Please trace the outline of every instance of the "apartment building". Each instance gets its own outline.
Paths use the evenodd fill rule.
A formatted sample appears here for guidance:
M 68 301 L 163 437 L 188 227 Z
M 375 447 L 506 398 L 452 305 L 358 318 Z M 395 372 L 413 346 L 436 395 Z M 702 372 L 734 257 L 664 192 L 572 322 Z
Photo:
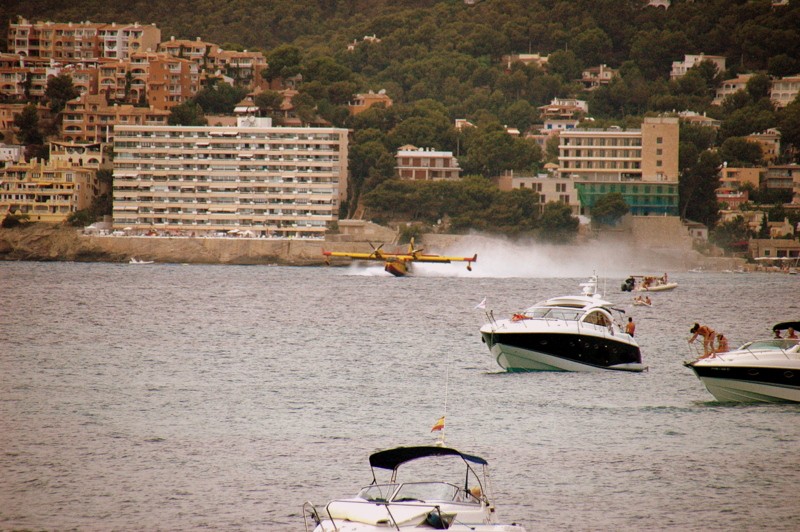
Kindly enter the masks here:
M 590 67 L 583 70 L 581 79 L 579 80 L 587 91 L 595 90 L 597 88 L 601 86 L 610 84 L 613 78 L 618 75 L 618 70 L 611 68 L 604 64 L 602 64 L 596 67 Z
M 768 190 L 779 191 L 784 191 L 792 195 L 792 202 L 800 202 L 800 165 L 796 164 L 788 164 L 784 165 L 776 165 L 768 166 L 765 172 L 761 183 L 762 187 Z
M 676 79 L 683 76 L 692 68 L 698 65 L 704 61 L 711 61 L 717 68 L 718 73 L 726 70 L 726 59 L 724 56 L 706 55 L 701 53 L 700 55 L 686 54 L 683 61 L 674 61 L 672 64 L 671 74 L 670 75 L 671 79 Z
M 7 164 L 22 161 L 24 157 L 25 146 L 21 145 L 11 145 L 0 142 L 0 167 L 7 165 Z
M 742 204 L 750 200 L 748 191 L 742 188 L 745 184 L 749 184 L 756 190 L 759 188 L 762 175 L 764 174 L 764 168 L 745 168 L 724 166 L 720 171 L 720 186 L 716 192 L 717 198 L 719 202 L 727 206 L 726 208 L 730 210 L 739 210 Z
M 83 142 L 112 142 L 114 137 L 114 127 L 118 125 L 130 125 L 161 126 L 166 125 L 170 115 L 169 111 L 147 107 L 137 107 L 127 104 L 108 104 L 105 96 L 85 94 L 66 103 L 62 118 L 60 137 L 66 141 Z
M 14 124 L 15 116 L 21 113 L 28 104 L 20 103 L 0 103 L 0 134 L 3 134 L 7 140 L 17 135 L 17 129 Z M 50 109 L 44 105 L 38 104 L 36 108 L 40 122 L 48 122 L 52 120 L 52 115 Z
M 633 214 L 677 214 L 678 186 L 679 169 L 678 164 L 679 126 L 677 117 L 646 117 L 640 129 L 624 130 L 620 128 L 598 129 L 576 129 L 559 132 L 559 175 L 574 178 L 581 202 L 583 211 L 590 210 L 597 198 L 611 192 L 618 192 L 623 194 Z
M 265 56 L 261 52 L 253 51 L 225 51 L 217 44 L 203 41 L 198 38 L 194 41 L 176 39 L 172 36 L 169 41 L 161 42 L 158 48 L 159 52 L 165 53 L 173 57 L 187 59 L 197 65 L 201 76 L 210 77 L 212 73 L 216 72 L 229 78 L 232 83 L 245 86 L 267 88 L 267 82 L 262 78 L 262 73 L 268 66 Z
M 192 97 L 199 89 L 199 75 L 197 65 L 188 59 L 176 58 L 164 53 L 144 52 L 131 54 L 129 61 L 102 61 L 99 68 L 98 92 L 108 99 L 137 104 L 144 102 L 156 109 L 168 110 Z
M 360 93 L 355 95 L 353 101 L 349 103 L 348 107 L 351 115 L 357 115 L 375 105 L 382 104 L 386 108 L 391 107 L 393 103 L 392 99 L 387 95 L 385 90 L 382 89 L 376 93 L 371 90 L 367 93 Z
M 562 176 L 556 173 L 545 173 L 534 176 L 524 175 L 518 175 L 510 171 L 496 179 L 497 186 L 502 191 L 508 191 L 516 189 L 530 189 L 538 194 L 539 202 L 541 209 L 547 202 L 560 202 L 569 206 L 575 216 L 580 213 L 580 204 L 573 177 L 567 176 Z
M 715 105 L 721 105 L 725 98 L 737 92 L 746 90 L 747 83 L 753 76 L 753 74 L 739 74 L 736 78 L 724 80 L 719 88 L 717 88 L 715 97 L 712 103 Z
M 194 96 L 199 89 L 199 70 L 196 64 L 186 59 L 174 58 L 165 54 L 147 54 L 148 74 L 146 88 L 146 96 L 148 104 L 154 108 L 169 110 Z M 142 57 L 142 62 L 146 61 Z
M 797 99 L 800 89 L 800 75 L 793 76 L 772 80 L 770 92 L 770 99 L 777 107 L 785 107 Z
M 261 52 L 241 51 L 233 51 L 219 50 L 215 55 L 215 60 L 216 68 L 224 74 L 232 78 L 235 84 L 256 87 L 267 88 L 267 82 L 262 78 L 262 73 L 268 66 L 265 56 Z
M 65 221 L 70 214 L 90 207 L 100 190 L 96 169 L 76 166 L 59 159 L 47 162 L 35 159 L 29 162 L 22 162 L 9 165 L 0 171 L 0 213 L 27 214 L 30 221 L 57 223 Z
M 711 127 L 715 129 L 719 129 L 723 121 L 709 117 L 705 113 L 701 114 L 693 111 L 685 110 L 677 113 L 678 116 L 681 122 L 689 123 L 706 127 Z
M 194 40 L 176 39 L 173 35 L 170 40 L 159 43 L 158 48 L 158 52 L 166 53 L 173 57 L 188 59 L 196 63 L 201 69 L 214 67 L 216 51 L 220 49 L 219 45 L 210 42 L 202 41 L 199 37 Z
M 535 54 L 530 53 L 528 54 L 523 53 L 519 54 L 510 54 L 502 56 L 501 61 L 506 64 L 506 69 L 511 69 L 512 64 L 518 62 L 522 63 L 526 65 L 534 64 L 543 69 L 546 69 L 548 64 L 549 56 L 537 53 Z
M 763 161 L 768 164 L 774 162 L 778 157 L 780 153 L 781 138 L 781 134 L 779 130 L 771 128 L 763 132 L 754 133 L 743 138 L 749 141 L 757 144 L 761 147 L 762 157 Z
M 273 127 L 270 118 L 238 117 L 237 126 L 119 126 L 115 128 L 114 147 L 113 222 L 114 228 L 144 232 L 153 229 L 191 235 L 212 234 L 222 232 L 248 232 L 255 236 L 286 238 L 323 238 L 330 224 L 337 220 L 339 207 L 347 194 L 348 131 L 340 128 L 301 128 Z
M 458 161 L 450 151 L 436 151 L 431 148 L 420 148 L 410 145 L 400 147 L 396 154 L 396 172 L 399 179 L 414 180 L 436 180 L 459 179 L 461 171 Z
M 587 114 L 589 110 L 587 101 L 568 98 L 555 98 L 547 105 L 538 107 L 540 114 L 543 119 L 574 120 L 585 114 Z
M 9 52 L 30 57 L 51 58 L 65 62 L 101 59 L 128 59 L 132 53 L 156 49 L 161 39 L 161 32 L 155 25 L 125 24 L 110 24 L 85 22 L 78 23 L 33 22 L 18 16 L 17 21 L 9 23 L 8 38 L 8 46 Z
M 100 142 L 94 143 L 54 142 L 49 142 L 49 161 L 61 161 L 72 166 L 76 166 L 88 168 L 100 169 L 104 161 L 104 154 L 103 149 L 105 144 Z

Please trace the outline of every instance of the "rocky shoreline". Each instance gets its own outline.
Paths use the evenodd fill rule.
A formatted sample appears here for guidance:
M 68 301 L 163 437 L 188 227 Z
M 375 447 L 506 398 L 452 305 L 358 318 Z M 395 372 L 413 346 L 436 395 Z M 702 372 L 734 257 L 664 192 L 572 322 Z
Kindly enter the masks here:
M 320 240 L 302 240 L 225 237 L 220 238 L 204 237 L 106 236 L 84 234 L 82 230 L 68 226 L 35 223 L 12 229 L 0 229 L 0 261 L 128 262 L 132 258 L 163 263 L 311 266 L 325 265 L 322 250 L 370 253 L 372 248 L 366 235 L 359 238 Z M 659 271 L 668 269 L 672 271 L 701 267 L 708 270 L 734 269 L 743 266 L 744 260 L 705 257 L 690 249 L 680 246 L 672 246 L 660 249 L 646 248 L 633 245 L 621 235 L 610 235 L 595 242 L 600 247 L 620 248 L 628 247 L 638 259 L 637 266 Z M 467 248 L 470 255 L 476 250 L 483 256 L 494 254 L 496 248 L 509 241 L 474 235 L 432 235 L 423 235 L 422 240 L 430 252 L 443 252 L 455 246 Z M 564 247 L 559 253 L 568 261 L 581 252 L 588 243 Z M 336 264 L 350 264 L 346 259 Z
M 315 265 L 323 264 L 321 250 L 327 244 L 323 241 L 277 240 L 246 238 L 207 238 L 132 236 L 107 236 L 85 235 L 80 229 L 42 224 L 31 224 L 25 227 L 0 230 L 0 260 L 13 261 L 127 262 L 133 257 L 142 260 L 170 263 Z

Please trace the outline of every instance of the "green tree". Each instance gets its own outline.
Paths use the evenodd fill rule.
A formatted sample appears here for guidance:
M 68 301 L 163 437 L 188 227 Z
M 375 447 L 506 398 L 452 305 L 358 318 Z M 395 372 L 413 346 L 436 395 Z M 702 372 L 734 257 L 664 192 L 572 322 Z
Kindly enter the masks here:
M 715 227 L 709 234 L 709 238 L 713 243 L 729 252 L 746 250 L 747 242 L 751 235 L 748 224 L 742 216 L 736 216 L 733 220 L 722 222 Z
M 611 38 L 601 29 L 595 27 L 582 32 L 574 37 L 571 42 L 571 48 L 575 53 L 578 58 L 584 65 L 593 66 L 608 62 L 612 58 L 613 48 L 613 44 Z
M 616 225 L 623 216 L 629 212 L 629 207 L 625 201 L 621 193 L 616 192 L 614 193 L 609 193 L 599 197 L 591 209 L 592 221 L 599 224 L 606 225 Z
M 763 73 L 757 73 L 748 80 L 746 84 L 746 91 L 750 97 L 754 102 L 764 98 L 769 98 L 770 95 L 771 83 L 769 76 Z
M 203 110 L 199 105 L 191 101 L 187 101 L 172 108 L 171 113 L 168 118 L 168 125 L 201 126 L 207 125 L 207 121 L 204 115 Z
M 719 149 L 719 154 L 722 160 L 732 167 L 753 167 L 760 164 L 762 159 L 762 150 L 760 145 L 754 142 L 751 142 L 742 137 L 728 137 L 722 144 Z
M 795 160 L 800 162 L 800 100 L 796 100 L 784 108 L 779 116 L 779 129 L 781 132 L 781 140 L 783 144 L 784 152 L 788 152 L 787 145 L 792 147 L 795 155 Z
M 38 112 L 35 104 L 27 104 L 19 114 L 14 115 L 14 124 L 18 131 L 17 135 L 23 144 L 28 145 L 40 145 L 44 143 L 44 138 L 40 129 Z
M 49 102 L 49 106 L 52 112 L 56 114 L 62 111 L 68 101 L 78 97 L 81 93 L 74 87 L 72 77 L 66 73 L 62 73 L 57 76 L 52 77 L 48 79 L 45 91 L 45 97 Z
M 556 243 L 568 243 L 574 240 L 579 228 L 579 221 L 577 217 L 573 216 L 570 207 L 562 202 L 554 202 L 550 201 L 545 205 L 541 216 L 538 222 L 538 227 L 537 234 L 540 239 Z
M 556 75 L 560 75 L 563 82 L 568 83 L 581 78 L 583 65 L 574 52 L 570 50 L 563 51 L 562 50 L 551 53 L 548 59 L 548 71 Z
M 248 94 L 246 89 L 234 87 L 227 83 L 214 83 L 213 86 L 202 89 L 196 93 L 192 100 L 201 107 L 204 113 L 211 114 L 232 114 L 236 105 Z
M 8 212 L 0 224 L 0 227 L 9 229 L 23 225 L 29 222 L 29 215 L 25 213 L 14 213 Z
M 300 65 L 302 57 L 301 51 L 298 47 L 290 45 L 281 45 L 271 51 L 267 56 L 268 67 L 262 71 L 262 76 L 270 83 L 279 78 L 284 80 L 297 75 L 300 71 Z
M 256 95 L 254 98 L 254 102 L 262 116 L 270 116 L 275 117 L 280 110 L 284 97 L 280 92 L 269 90 L 264 90 Z
M 682 173 L 679 182 L 679 205 L 682 219 L 689 219 L 703 223 L 712 229 L 719 217 L 719 207 L 716 196 L 716 191 L 719 186 L 719 169 L 722 162 L 718 153 L 710 150 L 702 151 L 694 164 Z

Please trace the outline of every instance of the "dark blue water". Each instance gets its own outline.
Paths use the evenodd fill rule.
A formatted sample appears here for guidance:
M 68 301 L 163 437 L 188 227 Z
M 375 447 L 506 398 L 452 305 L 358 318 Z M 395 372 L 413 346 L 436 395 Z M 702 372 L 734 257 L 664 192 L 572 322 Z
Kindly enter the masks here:
M 500 520 L 524 523 L 528 530 L 800 530 L 800 407 L 793 405 L 737 406 L 718 404 L 682 362 L 690 357 L 688 328 L 697 320 L 727 334 L 733 346 L 768 334 L 773 322 L 800 318 L 799 277 L 777 274 L 695 274 L 669 271 L 680 286 L 674 292 L 653 294 L 654 307 L 630 307 L 631 295 L 618 291 L 625 274 L 607 278 L 606 296 L 632 311 L 648 372 L 640 374 L 500 374 L 477 333 L 486 317 L 473 307 L 484 297 L 499 318 L 547 297 L 575 293 L 592 269 L 572 264 L 569 277 L 493 277 L 478 266 L 472 274 L 424 268 L 420 277 L 400 279 L 383 276 L 379 269 L 43 263 L 0 263 L 0 529 L 302 530 L 301 504 L 350 495 L 371 479 L 366 457 L 380 448 L 435 442 L 430 427 L 447 411 L 446 443 L 489 460 Z

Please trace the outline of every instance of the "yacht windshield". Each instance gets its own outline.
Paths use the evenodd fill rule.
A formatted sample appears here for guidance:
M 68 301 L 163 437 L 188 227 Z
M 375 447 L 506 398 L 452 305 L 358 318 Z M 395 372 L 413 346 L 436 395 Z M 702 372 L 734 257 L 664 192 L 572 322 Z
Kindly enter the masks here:
M 397 488 L 398 484 L 384 484 L 380 485 L 371 485 L 362 489 L 358 494 L 357 497 L 370 501 L 387 502 L 391 497 Z
M 533 307 L 525 311 L 525 315 L 532 318 L 567 320 L 575 321 L 579 319 L 583 310 L 560 307 Z
M 451 484 L 442 482 L 424 482 L 422 483 L 404 483 L 397 492 L 393 498 L 393 502 L 414 501 L 414 500 L 427 501 L 454 501 L 460 492 L 459 488 Z
M 756 341 L 745 344 L 739 349 L 746 350 L 787 350 L 797 345 L 800 341 L 793 339 L 772 339 L 770 340 Z

